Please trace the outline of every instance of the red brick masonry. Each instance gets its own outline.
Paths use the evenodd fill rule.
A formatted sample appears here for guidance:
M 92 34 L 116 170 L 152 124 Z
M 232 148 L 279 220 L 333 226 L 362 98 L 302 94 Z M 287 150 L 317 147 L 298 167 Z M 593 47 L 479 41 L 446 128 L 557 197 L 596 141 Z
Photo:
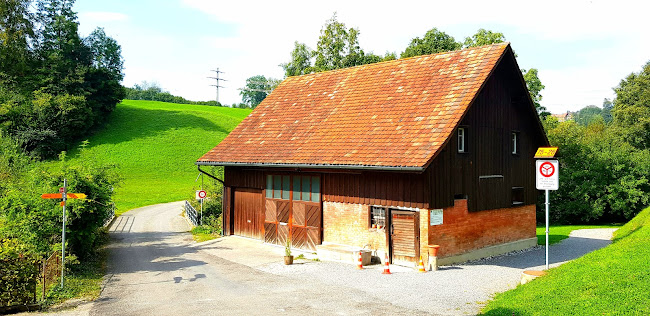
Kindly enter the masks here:
M 440 245 L 439 257 L 445 257 L 464 253 L 486 247 L 534 237 L 536 236 L 536 214 L 535 205 L 529 205 L 500 209 L 482 211 L 469 213 L 467 207 L 467 200 L 455 200 L 455 206 L 443 209 L 443 225 L 429 226 L 429 245 L 436 244 Z

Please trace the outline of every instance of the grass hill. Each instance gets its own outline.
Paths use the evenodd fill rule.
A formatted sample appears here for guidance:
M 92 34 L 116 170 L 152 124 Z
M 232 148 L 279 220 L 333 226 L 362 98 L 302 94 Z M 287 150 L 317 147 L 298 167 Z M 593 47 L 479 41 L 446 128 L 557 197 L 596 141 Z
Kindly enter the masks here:
M 586 255 L 549 271 L 548 275 L 510 291 L 499 294 L 486 307 L 483 311 L 486 315 L 650 315 L 650 248 L 647 244 L 650 239 L 650 207 L 644 210 L 615 233 L 614 241 L 611 245 Z
M 115 199 L 119 214 L 144 205 L 182 200 L 192 196 L 198 172 L 193 162 L 216 145 L 249 114 L 252 110 L 147 101 L 123 100 L 111 115 L 105 127 L 89 138 L 88 152 L 100 162 L 117 164 L 122 180 L 120 186 L 115 189 Z M 74 160 L 75 150 L 68 155 Z

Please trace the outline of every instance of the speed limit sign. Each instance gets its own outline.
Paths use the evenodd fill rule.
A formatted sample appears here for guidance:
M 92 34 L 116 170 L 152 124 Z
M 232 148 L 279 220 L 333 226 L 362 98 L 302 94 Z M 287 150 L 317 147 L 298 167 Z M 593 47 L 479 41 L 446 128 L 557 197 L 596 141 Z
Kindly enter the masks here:
M 199 200 L 197 199 L 202 199 L 206 198 L 207 194 L 208 193 L 204 190 L 196 190 L 196 199 Z

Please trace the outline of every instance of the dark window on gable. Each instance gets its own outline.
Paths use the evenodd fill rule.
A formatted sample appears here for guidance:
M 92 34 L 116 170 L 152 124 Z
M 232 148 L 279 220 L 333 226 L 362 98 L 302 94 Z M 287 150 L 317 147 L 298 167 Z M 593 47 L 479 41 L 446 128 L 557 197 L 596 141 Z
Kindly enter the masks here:
M 458 151 L 459 153 L 463 153 L 467 152 L 466 143 L 466 128 L 464 127 L 459 127 L 457 131 L 458 143 Z
M 520 148 L 520 139 L 519 132 L 514 131 L 512 132 L 511 133 L 511 153 L 514 154 L 519 154 Z
M 370 208 L 370 212 L 369 216 L 370 222 L 369 222 L 371 229 L 374 225 L 374 228 L 385 228 L 386 218 L 386 209 L 385 207 L 375 206 L 371 206 Z
M 524 204 L 524 187 L 512 187 L 512 205 L 520 205 Z

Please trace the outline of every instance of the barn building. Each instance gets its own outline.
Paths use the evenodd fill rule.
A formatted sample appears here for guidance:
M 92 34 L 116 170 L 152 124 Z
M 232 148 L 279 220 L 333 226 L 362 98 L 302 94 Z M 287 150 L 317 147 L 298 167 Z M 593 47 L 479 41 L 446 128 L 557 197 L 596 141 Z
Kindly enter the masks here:
M 287 78 L 237 127 L 219 144 L 195 162 L 198 166 L 224 166 L 224 234 L 255 238 L 267 243 L 284 245 L 289 240 L 294 247 L 313 251 L 333 248 L 368 249 L 381 258 L 387 253 L 392 263 L 412 265 L 421 254 L 426 262 L 428 245 L 441 245 L 439 256 L 443 264 L 535 246 L 536 237 L 534 151 L 548 142 L 510 45 L 502 43 L 491 45 Z

